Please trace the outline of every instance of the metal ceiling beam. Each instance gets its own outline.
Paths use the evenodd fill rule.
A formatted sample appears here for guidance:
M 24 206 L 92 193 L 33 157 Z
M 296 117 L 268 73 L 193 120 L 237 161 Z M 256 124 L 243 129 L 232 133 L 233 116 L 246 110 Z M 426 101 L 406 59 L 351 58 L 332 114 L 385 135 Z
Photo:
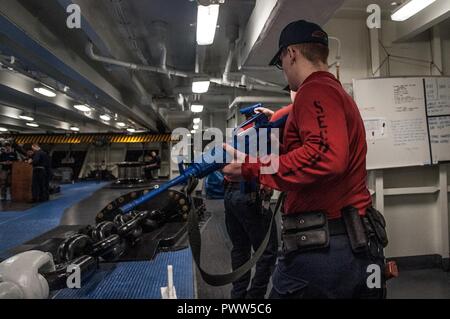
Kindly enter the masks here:
M 25 113 L 30 115 L 34 118 L 34 122 L 56 130 L 63 131 L 70 131 L 71 126 L 76 126 L 83 132 L 94 132 L 105 131 L 103 130 L 99 130 L 98 126 L 88 119 L 75 121 L 66 119 L 67 120 L 62 120 L 56 119 L 47 113 L 37 110 L 39 111 L 33 112 L 25 112 Z M 14 106 L 0 104 L 0 116 L 13 120 L 15 125 L 19 128 L 19 131 L 31 128 L 25 125 L 27 121 L 19 119 L 19 116 L 24 113 L 22 109 L 15 108 Z
M 340 6 L 344 3 L 344 0 L 317 0 L 313 1 L 305 0 L 256 0 L 255 7 L 248 22 L 242 37 L 238 43 L 238 69 L 248 66 L 267 66 L 271 59 L 278 49 L 278 42 L 279 36 L 283 28 L 290 22 L 300 19 L 308 20 L 322 25 L 326 23 Z M 280 73 L 278 82 L 283 83 L 285 82 Z
M 53 131 L 56 127 L 52 125 L 49 125 L 49 123 L 40 124 L 39 127 L 35 128 L 27 126 L 23 126 L 25 121 L 18 120 L 7 116 L 4 116 L 1 112 L 0 114 L 0 126 L 4 126 L 7 128 L 14 130 L 20 132 L 30 131 L 37 132 L 51 130 Z M 61 129 L 59 129 L 63 131 L 65 130 Z
M 87 115 L 73 108 L 73 105 L 80 103 L 63 93 L 55 92 L 57 97 L 51 98 L 47 98 L 35 92 L 34 89 L 40 83 L 32 79 L 19 73 L 3 69 L 0 73 L 0 89 L 2 93 L 0 100 L 14 108 L 29 112 L 40 114 L 48 118 L 67 121 L 68 120 L 76 124 L 90 122 L 99 129 L 110 129 L 108 130 L 118 129 L 113 124 L 100 121 L 98 112 L 93 112 Z
M 405 21 L 396 23 L 397 27 L 397 38 L 394 42 L 399 42 L 406 41 L 423 32 L 429 29 L 450 17 L 450 0 L 437 0 L 429 6 L 420 12 Z
M 101 98 L 111 102 L 107 105 L 113 112 L 122 114 L 143 126 L 157 131 L 156 121 L 136 107 L 128 106 L 122 98 L 121 93 L 79 56 L 73 51 L 66 47 L 61 45 L 58 38 L 15 0 L 3 0 L 0 10 L 0 30 L 1 42 L 7 42 L 7 47 L 12 47 L 19 57 L 24 59 L 37 68 L 73 88 L 86 89 Z

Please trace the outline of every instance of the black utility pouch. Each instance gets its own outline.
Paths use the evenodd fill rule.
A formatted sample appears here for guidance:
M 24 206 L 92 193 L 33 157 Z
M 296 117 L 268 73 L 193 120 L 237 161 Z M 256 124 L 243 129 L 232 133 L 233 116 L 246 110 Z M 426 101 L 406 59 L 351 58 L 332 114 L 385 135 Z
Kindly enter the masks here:
M 348 237 L 353 251 L 355 253 L 360 253 L 368 250 L 368 238 L 361 218 L 357 209 L 351 206 L 343 209 L 342 212 L 342 216 L 347 232 Z
M 325 212 L 308 212 L 294 215 L 283 215 L 283 232 L 282 236 L 283 242 L 283 253 L 287 254 L 294 251 L 302 252 L 317 249 L 329 247 L 329 236 L 328 221 Z
M 370 225 L 373 230 L 378 241 L 380 245 L 384 248 L 388 245 L 388 240 L 387 233 L 385 228 L 386 226 L 386 222 L 383 215 L 373 207 L 371 207 L 367 209 L 366 214 L 367 220 L 369 221 Z

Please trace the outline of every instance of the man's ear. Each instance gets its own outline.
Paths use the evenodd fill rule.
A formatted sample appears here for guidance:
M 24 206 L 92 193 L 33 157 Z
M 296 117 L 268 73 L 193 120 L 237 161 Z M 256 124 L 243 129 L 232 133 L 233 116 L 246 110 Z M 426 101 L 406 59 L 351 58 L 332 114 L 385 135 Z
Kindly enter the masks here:
M 296 59 L 296 51 L 294 47 L 290 46 L 287 49 L 288 53 L 287 51 L 289 57 L 289 61 L 292 66 L 295 63 Z

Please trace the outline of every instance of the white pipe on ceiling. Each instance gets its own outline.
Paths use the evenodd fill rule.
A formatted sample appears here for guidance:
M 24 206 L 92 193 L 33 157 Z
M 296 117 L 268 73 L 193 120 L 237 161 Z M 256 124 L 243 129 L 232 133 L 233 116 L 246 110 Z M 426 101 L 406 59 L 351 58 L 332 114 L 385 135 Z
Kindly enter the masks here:
M 128 62 L 106 57 L 100 56 L 94 53 L 93 49 L 93 45 L 90 41 L 86 46 L 86 52 L 89 57 L 94 60 L 105 63 L 119 66 L 127 68 L 134 70 L 139 70 L 159 73 L 162 74 L 172 75 L 182 77 L 192 77 L 201 76 L 201 74 L 191 73 L 179 71 L 171 69 L 164 69 L 161 67 L 155 67 L 144 65 L 139 65 L 134 63 Z M 282 88 L 277 86 L 261 84 L 253 84 L 242 86 L 241 82 L 233 81 L 226 80 L 218 78 L 210 78 L 210 81 L 216 84 L 223 86 L 232 87 L 246 90 L 250 91 L 254 90 L 277 93 L 282 93 Z M 231 61 L 226 67 L 231 68 Z M 231 60 L 232 62 L 232 53 L 230 49 Z
M 184 72 L 171 69 L 165 69 L 161 67 L 156 67 L 145 65 L 139 65 L 134 63 L 122 61 L 106 57 L 100 56 L 94 53 L 93 49 L 93 45 L 90 41 L 86 46 L 86 52 L 89 57 L 94 60 L 105 63 L 119 66 L 127 68 L 134 70 L 140 70 L 152 72 L 169 75 L 172 75 L 180 77 L 189 77 L 194 75 Z

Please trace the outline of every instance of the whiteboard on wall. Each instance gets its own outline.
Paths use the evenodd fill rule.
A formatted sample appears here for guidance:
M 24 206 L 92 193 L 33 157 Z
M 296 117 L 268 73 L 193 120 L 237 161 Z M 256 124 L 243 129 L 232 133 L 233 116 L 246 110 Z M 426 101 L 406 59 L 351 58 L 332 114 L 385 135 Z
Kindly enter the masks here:
M 405 78 L 376 78 L 356 80 L 353 81 L 355 99 L 365 124 L 368 149 L 367 164 L 367 169 L 377 169 L 424 165 L 431 164 L 431 153 L 425 102 L 424 78 Z
M 432 148 L 433 163 L 436 163 L 446 161 L 450 161 L 450 77 L 429 77 L 425 79 L 426 97 L 427 113 L 430 132 L 430 136 Z

